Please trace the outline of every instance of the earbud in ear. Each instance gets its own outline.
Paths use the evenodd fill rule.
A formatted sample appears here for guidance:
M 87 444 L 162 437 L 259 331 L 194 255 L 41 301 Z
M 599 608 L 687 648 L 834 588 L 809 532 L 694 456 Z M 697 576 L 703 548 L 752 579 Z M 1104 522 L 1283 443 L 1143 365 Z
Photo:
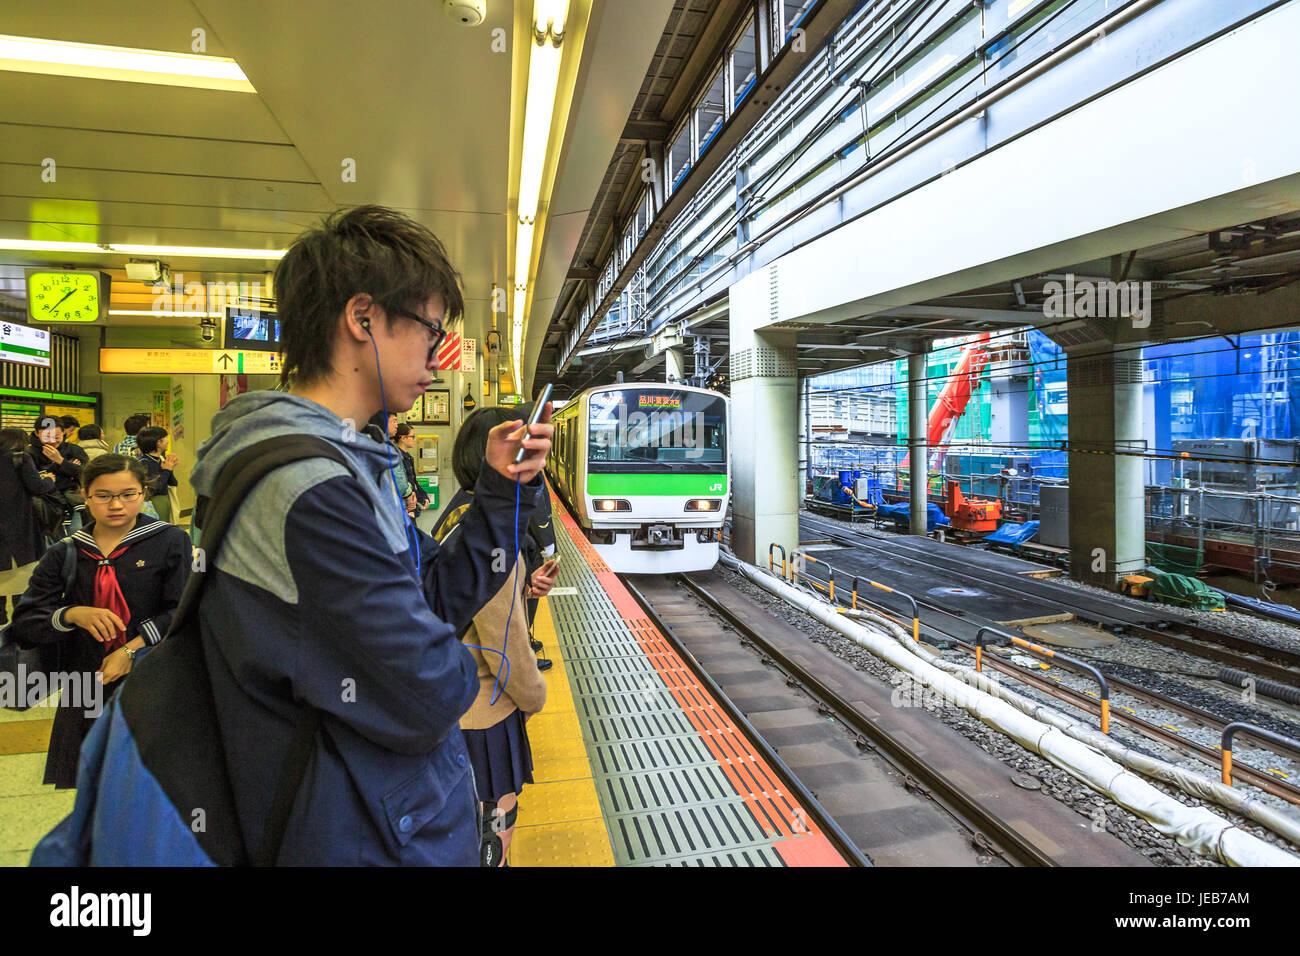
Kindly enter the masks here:
M 360 322 L 360 326 L 364 329 L 369 330 L 370 326 L 370 322 L 368 318 L 363 317 Z

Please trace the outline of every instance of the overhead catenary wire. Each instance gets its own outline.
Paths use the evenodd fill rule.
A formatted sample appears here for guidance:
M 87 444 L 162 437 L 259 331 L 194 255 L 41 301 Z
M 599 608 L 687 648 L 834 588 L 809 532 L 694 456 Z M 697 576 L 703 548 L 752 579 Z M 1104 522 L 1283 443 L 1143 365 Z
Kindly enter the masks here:
M 991 62 L 987 66 L 994 66 L 1013 55 L 1019 47 L 1027 42 L 1056 18 L 1076 4 L 1079 0 L 1066 0 L 1068 1 L 1008 47 L 997 60 Z M 872 165 L 880 163 L 906 144 L 927 134 L 928 130 L 923 130 L 910 137 L 902 138 L 891 144 L 869 159 L 845 179 L 851 179 L 859 175 Z M 975 77 L 962 84 L 954 91 L 936 103 L 934 107 L 921 117 L 919 121 L 924 121 L 982 76 L 984 71 L 976 71 Z M 617 356 L 612 356 L 605 363 L 583 379 L 581 384 L 574 389 L 575 393 L 580 392 L 592 381 L 611 367 L 617 360 Z M 809 135 L 789 156 L 792 162 L 801 157 L 816 141 L 816 135 Z M 838 121 L 840 105 L 857 95 L 855 91 L 842 98 L 835 108 L 829 111 L 826 118 L 823 122 Z M 726 223 L 713 234 L 718 235 L 729 229 L 733 229 L 745 213 L 737 212 L 731 214 Z M 693 257 L 679 275 L 687 273 L 707 255 L 707 250 Z M 884 66 L 873 78 L 866 81 L 870 86 L 887 69 L 893 66 L 892 61 Z M 899 38 L 910 39 L 904 31 L 899 31 L 890 40 L 886 48 Z M 761 183 L 781 165 L 778 163 L 757 181 Z M 647 331 L 645 327 L 649 314 L 648 307 L 641 320 L 642 331 Z M 819 195 L 826 195 L 838 188 L 838 185 L 829 188 Z M 864 141 L 869 141 L 869 131 L 864 134 Z M 789 163 L 780 172 L 788 171 Z M 655 300 L 647 301 L 647 307 Z

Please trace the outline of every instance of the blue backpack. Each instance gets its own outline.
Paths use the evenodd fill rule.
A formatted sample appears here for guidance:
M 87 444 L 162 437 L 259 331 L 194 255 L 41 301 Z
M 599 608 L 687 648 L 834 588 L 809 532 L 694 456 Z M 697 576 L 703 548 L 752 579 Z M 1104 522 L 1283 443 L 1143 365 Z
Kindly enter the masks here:
M 302 706 L 268 813 L 262 844 L 253 855 L 245 845 L 237 813 L 200 632 L 197 606 L 226 531 L 241 504 L 258 481 L 275 468 L 306 458 L 326 458 L 346 464 L 343 454 L 321 438 L 293 435 L 257 442 L 225 464 L 210 497 L 197 503 L 204 516 L 202 543 L 205 560 L 190 576 L 166 638 L 139 662 L 82 744 L 74 810 L 37 844 L 31 859 L 32 866 L 76 866 L 275 865 L 288 822 L 313 750 L 321 716 L 315 708 Z

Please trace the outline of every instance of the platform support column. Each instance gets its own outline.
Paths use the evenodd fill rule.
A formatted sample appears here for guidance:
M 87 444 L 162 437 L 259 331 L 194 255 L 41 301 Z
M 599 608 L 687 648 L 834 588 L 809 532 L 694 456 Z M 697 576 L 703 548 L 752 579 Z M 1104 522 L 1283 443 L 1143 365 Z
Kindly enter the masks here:
M 798 544 L 798 400 L 794 332 L 771 330 L 752 330 L 734 308 L 730 320 L 730 361 L 732 502 L 733 547 L 739 559 L 766 567 L 769 545 L 775 541 L 791 553 Z
M 908 354 L 908 442 L 910 461 L 909 485 L 910 495 L 910 510 L 909 533 L 926 535 L 927 517 L 928 448 L 927 439 L 928 396 L 926 377 L 927 369 L 926 352 L 915 351 Z
M 1107 351 L 1070 355 L 1068 367 L 1069 491 L 1068 497 L 1071 577 L 1104 587 L 1114 587 L 1123 576 L 1141 571 L 1145 565 L 1144 465 L 1142 360 L 1139 353 L 1127 351 L 1122 355 Z
M 664 349 L 665 363 L 665 381 L 671 383 L 682 383 L 687 381 L 682 349 L 678 347 Z

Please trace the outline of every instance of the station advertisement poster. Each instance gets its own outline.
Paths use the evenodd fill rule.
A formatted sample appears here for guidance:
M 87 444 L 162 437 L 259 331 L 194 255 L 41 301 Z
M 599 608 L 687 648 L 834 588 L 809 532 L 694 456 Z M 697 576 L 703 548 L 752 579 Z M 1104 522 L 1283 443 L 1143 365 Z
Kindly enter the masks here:
M 173 442 L 183 439 L 184 435 L 184 389 L 183 384 L 179 383 L 173 386 L 172 393 L 170 434 Z
M 160 427 L 167 428 L 169 424 L 170 410 L 170 392 L 166 389 L 152 391 L 153 404 L 150 425 Z

